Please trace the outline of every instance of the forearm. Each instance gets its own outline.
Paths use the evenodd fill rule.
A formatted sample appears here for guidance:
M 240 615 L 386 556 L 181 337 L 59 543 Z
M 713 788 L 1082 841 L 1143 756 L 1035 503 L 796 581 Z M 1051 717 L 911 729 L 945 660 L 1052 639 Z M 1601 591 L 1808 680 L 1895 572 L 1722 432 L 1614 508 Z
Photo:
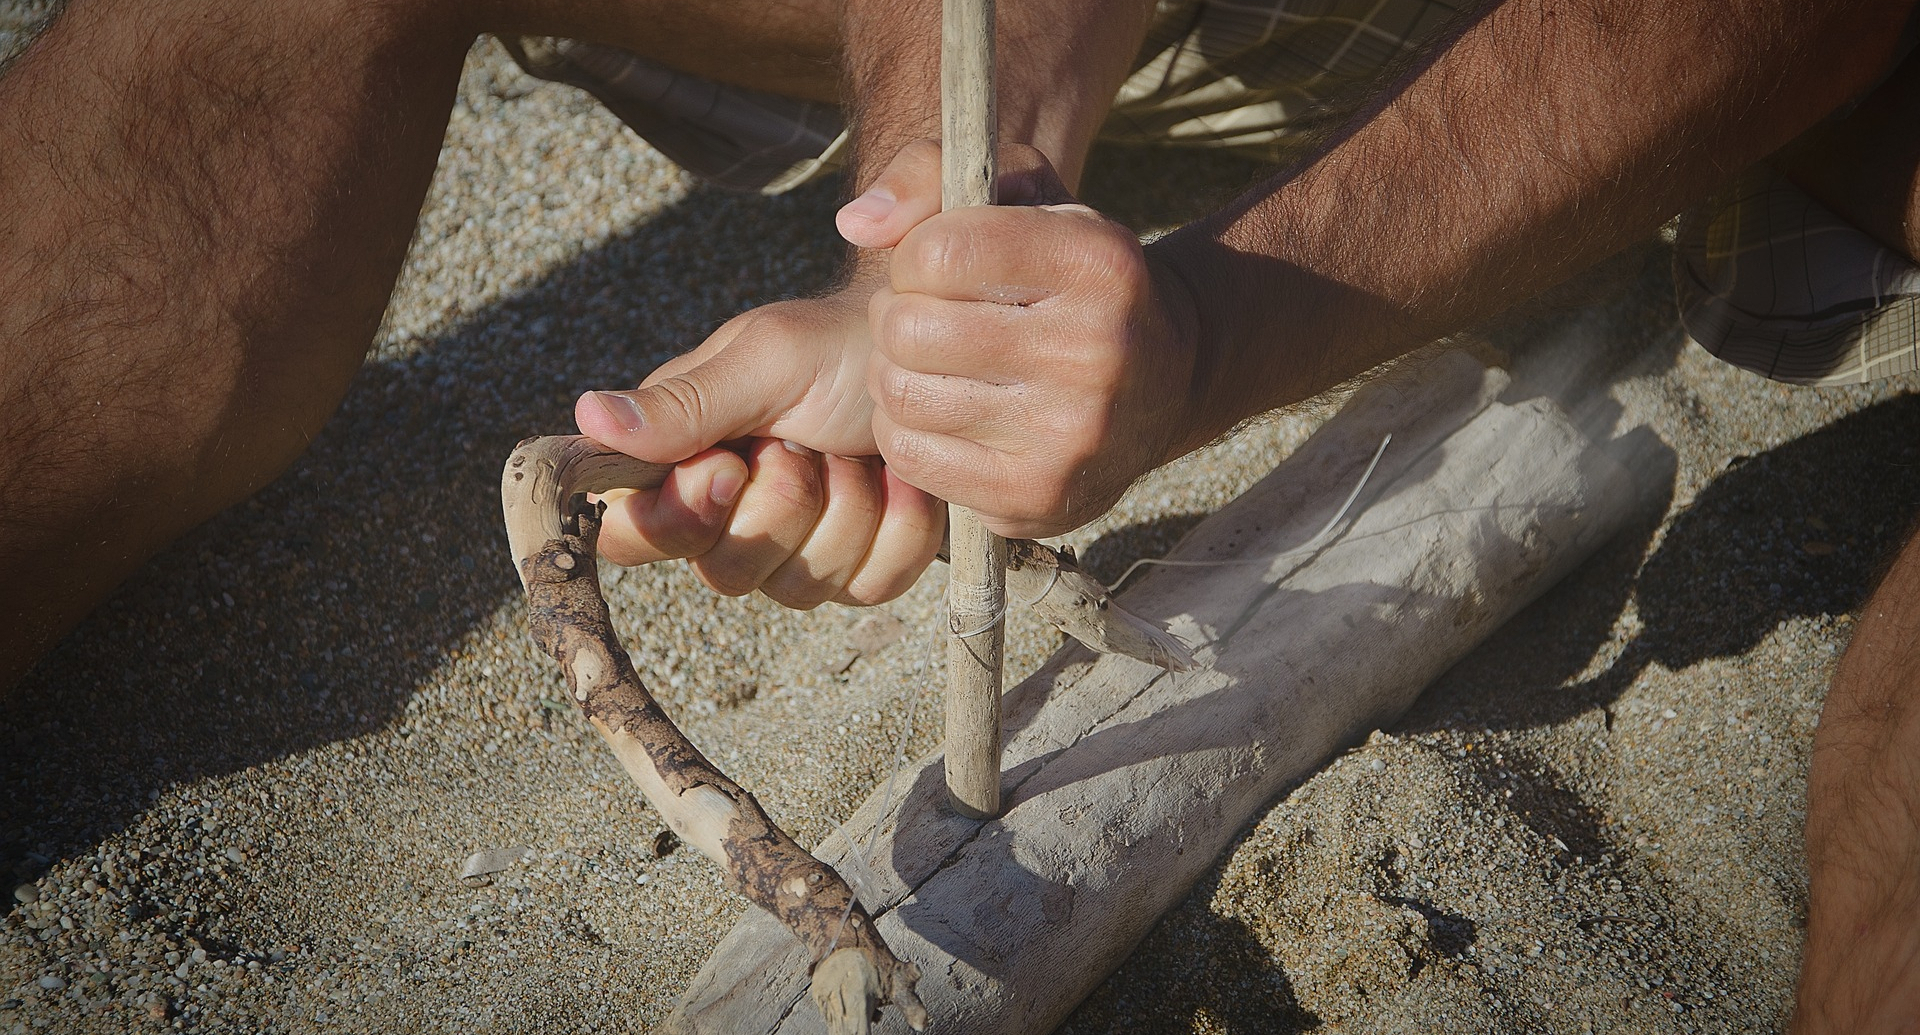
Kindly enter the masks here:
M 1154 4 L 1149 0 L 1002 0 L 997 5 L 997 100 L 1001 140 L 1030 144 L 1047 155 L 1069 188 L 1076 187 L 1088 149 L 1140 45 Z M 941 0 L 846 0 L 844 53 L 849 80 L 847 95 L 853 116 L 855 160 L 854 187 L 863 189 L 908 142 L 940 136 L 940 79 Z
M 1572 4 L 1559 0 L 1508 0 L 1468 20 L 1302 163 L 1213 217 L 1171 236 L 1152 249 L 1191 294 L 1203 361 L 1194 393 L 1203 414 L 1188 449 L 1258 412 L 1311 395 L 1376 364 L 1530 296 L 1641 237 L 1733 172 L 1767 155 L 1869 86 L 1889 62 L 1907 4 L 1841 4 L 1810 0 L 1753 0 L 1724 4 Z

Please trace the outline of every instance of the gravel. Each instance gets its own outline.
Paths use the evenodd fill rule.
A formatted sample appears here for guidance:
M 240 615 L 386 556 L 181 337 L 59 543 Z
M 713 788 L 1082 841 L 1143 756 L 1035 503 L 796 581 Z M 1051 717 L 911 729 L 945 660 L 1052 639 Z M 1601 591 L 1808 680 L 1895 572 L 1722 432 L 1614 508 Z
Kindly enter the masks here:
M 471 57 L 409 266 L 354 392 L 306 457 L 258 497 L 209 523 L 145 567 L 9 695 L 0 770 L 0 866 L 16 888 L 0 923 L 0 1032 L 651 1031 L 743 907 L 699 854 L 681 850 L 568 702 L 559 676 L 528 642 L 497 513 L 498 465 L 521 436 L 567 430 L 578 391 L 629 382 L 747 306 L 826 288 L 837 264 L 833 183 L 770 200 L 697 186 L 580 94 L 527 79 L 486 42 Z M 1798 843 L 1806 760 L 1825 685 L 1865 592 L 1920 500 L 1913 379 L 1850 391 L 1798 392 L 1725 367 L 1664 333 L 1668 367 L 1634 386 L 1681 461 L 1667 517 L 1614 543 L 1443 678 L 1402 722 L 1365 740 L 1273 806 L 1067 1025 L 1070 1032 L 1763 1031 L 1784 1026 L 1807 897 Z M 913 702 L 937 684 L 938 572 L 882 612 L 898 629 L 831 604 L 806 614 L 710 595 L 682 565 L 605 573 L 605 591 L 640 671 L 692 738 L 807 844 L 818 844 L 898 759 L 935 746 L 939 708 Z M 1301 441 L 1323 406 L 1267 422 L 1142 481 L 1113 514 L 1071 538 L 1090 567 L 1111 578 L 1138 556 L 1157 556 Z M 1096 161 L 1089 197 L 1145 230 L 1166 225 L 1254 175 L 1232 160 L 1124 155 Z M 1059 639 L 1024 614 L 1009 621 L 1009 675 L 1037 668 Z M 462 878 L 470 856 L 523 846 L 507 867 Z

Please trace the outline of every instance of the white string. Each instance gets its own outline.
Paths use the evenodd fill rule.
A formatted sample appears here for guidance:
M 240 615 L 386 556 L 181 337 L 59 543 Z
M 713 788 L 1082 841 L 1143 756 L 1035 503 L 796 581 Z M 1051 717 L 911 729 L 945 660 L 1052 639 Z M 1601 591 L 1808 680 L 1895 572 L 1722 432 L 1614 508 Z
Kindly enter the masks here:
M 1322 542 L 1343 519 L 1370 479 L 1393 437 L 1389 433 L 1384 436 L 1359 480 L 1340 507 L 1322 528 L 1304 544 L 1279 554 L 1275 559 L 1318 549 Z M 1145 565 L 1154 565 L 1168 567 L 1209 567 L 1270 564 L 1272 559 L 1196 561 L 1161 558 L 1140 558 L 1135 561 L 1112 583 L 1107 586 L 1108 592 L 1115 592 L 1136 570 Z
M 956 638 L 965 639 L 980 635 L 992 629 L 1005 618 L 1007 611 L 1007 604 L 1003 601 L 999 608 L 981 625 L 966 631 L 954 631 L 953 634 Z M 947 623 L 951 629 L 951 622 Z
M 1061 566 L 1056 563 L 1050 570 L 1050 576 L 1045 586 L 1032 599 L 1022 602 L 1021 606 L 1031 608 L 1040 603 L 1051 591 L 1058 582 L 1060 576 Z
M 955 638 L 965 639 L 974 637 L 985 633 L 1004 620 L 1011 605 L 1003 600 L 1001 606 L 982 624 L 972 629 L 952 632 Z M 1018 606 L 1030 608 L 1040 603 L 1051 591 L 1059 580 L 1061 568 L 1056 564 L 1051 567 L 1048 581 L 1037 594 L 1030 599 L 1022 602 Z

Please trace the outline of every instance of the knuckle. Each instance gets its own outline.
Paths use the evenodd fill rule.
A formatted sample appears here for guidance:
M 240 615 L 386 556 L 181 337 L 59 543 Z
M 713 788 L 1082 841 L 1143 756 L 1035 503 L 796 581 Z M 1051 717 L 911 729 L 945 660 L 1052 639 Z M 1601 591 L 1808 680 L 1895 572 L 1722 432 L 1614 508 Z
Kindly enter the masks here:
M 824 504 L 824 491 L 817 467 L 805 458 L 796 456 L 797 463 L 776 465 L 770 472 L 764 469 L 755 479 L 760 490 L 784 509 L 803 514 L 817 516 Z
M 608 537 L 603 530 L 602 536 L 598 546 L 598 554 L 600 559 L 622 567 L 633 567 L 647 562 L 648 558 L 639 550 L 622 537 Z
M 911 576 L 895 573 L 885 577 L 863 575 L 857 578 L 835 598 L 836 602 L 852 606 L 873 606 L 886 603 L 903 595 L 917 580 L 918 571 Z
M 709 557 L 695 558 L 691 562 L 698 577 L 714 592 L 724 596 L 733 597 L 744 596 L 754 591 L 759 584 L 755 573 L 728 562 L 725 558 Z
M 786 341 L 812 330 L 812 322 L 790 305 L 776 304 L 764 306 L 750 312 L 751 322 L 743 333 L 743 337 L 751 336 L 754 340 Z
M 647 397 L 650 402 L 667 410 L 661 423 L 684 426 L 701 424 L 710 407 L 704 389 L 694 380 L 682 375 L 675 375 L 664 378 L 648 388 Z
M 1092 283 L 1110 287 L 1117 284 L 1131 283 L 1141 263 L 1140 250 L 1137 242 L 1131 237 L 1114 233 L 1103 221 L 1100 232 L 1082 235 L 1079 239 L 1083 254 L 1080 266 L 1082 276 Z
M 1045 528 L 1051 530 L 1040 534 L 1052 534 L 1065 528 L 1056 528 L 1072 513 L 1076 487 L 1063 471 L 1039 467 L 1027 467 L 1011 472 L 1008 477 L 1010 491 L 1002 498 L 1016 502 L 996 517 L 1022 529 L 1022 537 L 1033 537 L 1029 534 L 1033 529 Z
M 927 465 L 927 440 L 921 435 L 898 426 L 890 426 L 877 439 L 877 444 L 887 465 L 901 479 L 916 486 Z
M 925 276 L 938 283 L 956 277 L 970 264 L 974 249 L 972 235 L 957 219 L 937 217 L 924 226 L 914 239 L 905 259 Z
M 824 586 L 810 579 L 776 577 L 759 587 L 764 595 L 785 607 L 799 611 L 811 611 L 834 596 L 833 587 Z
M 873 329 L 889 356 L 897 360 L 912 356 L 922 339 L 924 323 L 924 306 L 907 297 L 895 297 L 879 315 Z

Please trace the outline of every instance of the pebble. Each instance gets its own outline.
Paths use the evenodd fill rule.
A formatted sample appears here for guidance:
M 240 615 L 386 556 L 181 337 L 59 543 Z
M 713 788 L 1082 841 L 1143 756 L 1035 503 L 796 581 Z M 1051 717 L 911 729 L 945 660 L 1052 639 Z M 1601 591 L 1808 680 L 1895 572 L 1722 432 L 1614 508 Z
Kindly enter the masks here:
M 58 975 L 52 974 L 46 974 L 39 977 L 37 983 L 40 988 L 50 991 L 57 991 L 65 989 L 68 983 L 65 979 Z
M 40 895 L 38 888 L 32 884 L 20 884 L 14 888 L 12 894 L 15 901 L 21 904 L 31 905 L 39 901 Z
M 463 879 L 483 876 L 503 871 L 513 866 L 531 859 L 536 854 L 532 848 L 525 846 L 515 846 L 507 848 L 489 849 L 476 852 L 469 856 L 463 865 L 460 875 Z

